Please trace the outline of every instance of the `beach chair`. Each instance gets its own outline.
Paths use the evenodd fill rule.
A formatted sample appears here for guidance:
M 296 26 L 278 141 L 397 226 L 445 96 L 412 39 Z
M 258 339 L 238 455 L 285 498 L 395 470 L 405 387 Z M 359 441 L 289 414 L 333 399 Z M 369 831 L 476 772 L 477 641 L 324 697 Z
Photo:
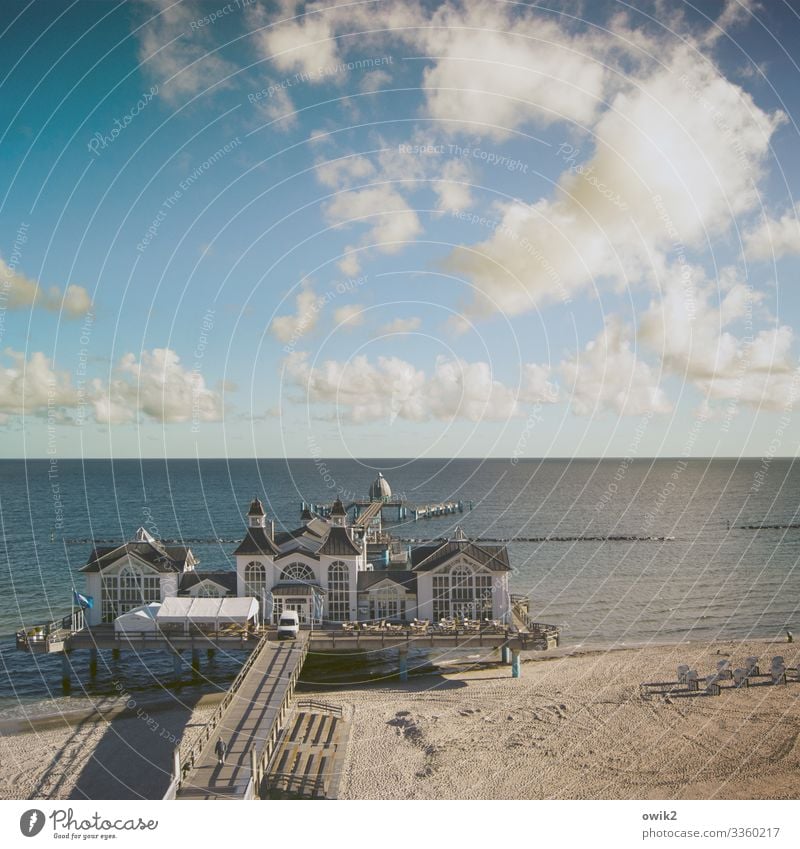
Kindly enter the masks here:
M 686 683 L 686 677 L 689 671 L 689 666 L 685 664 L 682 664 L 677 666 L 677 677 L 678 683 Z
M 694 670 L 689 670 L 686 675 L 686 683 L 688 690 L 694 692 L 698 691 L 699 687 L 699 682 L 698 673 Z
M 785 668 L 785 660 L 783 656 L 774 656 L 771 661 L 771 669 L 780 668 Z
M 730 668 L 729 660 L 721 660 L 717 662 L 717 673 L 718 677 L 722 680 L 728 680 L 732 678 L 732 672 Z
M 738 668 L 733 671 L 733 686 L 737 688 L 744 686 L 749 686 L 749 680 L 746 669 Z
M 770 676 L 774 685 L 787 683 L 786 670 L 784 666 L 775 666 L 771 668 Z
M 710 695 L 720 695 L 719 675 L 713 674 L 706 677 L 705 682 L 706 685 L 705 692 Z
M 758 662 L 758 658 L 754 656 L 751 656 L 746 659 L 745 668 L 746 673 L 748 677 L 758 676 L 760 674 L 759 669 Z

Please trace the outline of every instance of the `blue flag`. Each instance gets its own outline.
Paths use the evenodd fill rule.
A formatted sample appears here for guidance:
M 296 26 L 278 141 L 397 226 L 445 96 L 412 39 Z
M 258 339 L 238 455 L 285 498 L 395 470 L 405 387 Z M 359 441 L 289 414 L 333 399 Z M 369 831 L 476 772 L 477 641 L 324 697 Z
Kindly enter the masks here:
M 83 608 L 88 609 L 93 608 L 94 601 L 92 596 L 86 595 L 74 590 L 74 600 L 77 605 Z

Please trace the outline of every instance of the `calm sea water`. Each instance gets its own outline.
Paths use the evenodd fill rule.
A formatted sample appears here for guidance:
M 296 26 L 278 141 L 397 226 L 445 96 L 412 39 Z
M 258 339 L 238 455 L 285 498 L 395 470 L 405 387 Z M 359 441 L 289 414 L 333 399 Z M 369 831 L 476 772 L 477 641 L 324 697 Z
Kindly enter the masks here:
M 233 568 L 232 541 L 242 536 L 243 514 L 254 493 L 266 497 L 269 511 L 284 528 L 297 526 L 301 500 L 327 502 L 339 491 L 344 500 L 365 494 L 378 469 L 413 503 L 463 499 L 475 506 L 463 514 L 404 524 L 395 532 L 416 539 L 448 535 L 460 524 L 468 535 L 497 538 L 561 538 L 544 542 L 509 542 L 514 568 L 512 591 L 529 595 L 534 617 L 561 625 L 565 644 L 598 644 L 781 635 L 787 628 L 800 631 L 800 526 L 800 469 L 798 460 L 618 460 L 519 460 L 325 461 L 300 460 L 104 461 L 0 461 L 0 514 L 3 542 L 0 552 L 0 673 L 0 707 L 59 694 L 59 660 L 33 657 L 14 651 L 13 632 L 68 613 L 73 585 L 82 589 L 81 568 L 91 547 L 71 540 L 129 538 L 140 525 L 163 539 L 187 539 L 205 569 Z M 127 689 L 149 689 L 168 679 L 171 662 L 151 656 L 146 670 L 137 658 L 103 659 L 92 693 L 114 692 L 113 681 L 123 681 Z M 208 677 L 223 687 L 242 659 L 221 657 L 207 671 Z M 585 538 L 631 537 L 628 541 Z

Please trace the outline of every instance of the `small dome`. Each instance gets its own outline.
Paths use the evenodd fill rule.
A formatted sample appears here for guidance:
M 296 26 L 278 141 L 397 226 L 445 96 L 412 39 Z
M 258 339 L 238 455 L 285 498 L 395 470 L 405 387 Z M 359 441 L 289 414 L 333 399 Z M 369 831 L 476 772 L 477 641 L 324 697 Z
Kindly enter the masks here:
M 337 497 L 333 504 L 331 512 L 331 516 L 345 516 L 347 515 L 343 504 L 341 500 Z
M 388 483 L 380 472 L 378 476 L 372 484 L 369 491 L 369 496 L 371 500 L 380 500 L 391 497 L 392 491 Z
M 262 504 L 260 500 L 255 496 L 249 508 L 248 516 L 264 516 L 265 512 Z

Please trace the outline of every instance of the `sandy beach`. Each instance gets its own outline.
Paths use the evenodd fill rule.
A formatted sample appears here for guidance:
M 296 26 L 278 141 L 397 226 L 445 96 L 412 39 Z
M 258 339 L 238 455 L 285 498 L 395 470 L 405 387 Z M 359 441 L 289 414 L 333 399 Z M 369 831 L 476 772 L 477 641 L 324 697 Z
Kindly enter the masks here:
M 98 712 L 81 710 L 33 720 L 30 724 L 19 719 L 0 723 L 0 799 L 118 799 L 161 798 L 171 779 L 172 753 L 176 742 L 183 734 L 192 735 L 206 723 L 221 698 L 219 692 L 182 704 L 176 700 L 138 701 L 127 708 L 121 700 L 107 699 L 98 703 Z
M 785 655 L 787 664 L 800 656 L 800 646 L 759 642 L 722 642 L 578 654 L 523 663 L 521 680 L 510 679 L 508 667 L 456 673 L 325 696 L 326 700 L 353 706 L 353 730 L 338 796 L 351 799 L 620 799 L 645 798 L 674 799 L 749 798 L 796 799 L 800 796 L 800 683 L 755 686 L 739 690 L 723 690 L 719 696 L 641 698 L 639 683 L 674 680 L 678 663 L 688 663 L 703 675 L 712 672 L 721 656 L 729 659 L 734 667 L 755 654 L 768 663 L 773 655 Z
M 508 666 L 495 665 L 417 677 L 403 685 L 397 681 L 318 692 L 326 701 L 344 705 L 354 719 L 339 789 L 339 799 L 509 799 L 752 798 L 795 799 L 800 797 L 800 681 L 779 687 L 760 683 L 742 690 L 724 689 L 719 696 L 641 695 L 640 683 L 675 680 L 677 664 L 688 663 L 702 675 L 710 673 L 722 657 L 737 667 L 750 655 L 759 655 L 767 668 L 772 655 L 785 655 L 788 666 L 800 659 L 800 645 L 749 641 L 600 651 L 563 649 L 549 653 L 532 653 L 522 665 L 522 679 L 511 679 Z M 217 698 L 204 697 L 197 705 L 182 707 L 167 702 L 145 707 L 146 718 L 129 711 L 98 717 L 79 716 L 36 724 L 35 730 L 13 733 L 7 728 L 0 739 L 0 798 L 159 798 L 168 781 L 171 749 L 161 735 L 191 733 L 213 712 Z

